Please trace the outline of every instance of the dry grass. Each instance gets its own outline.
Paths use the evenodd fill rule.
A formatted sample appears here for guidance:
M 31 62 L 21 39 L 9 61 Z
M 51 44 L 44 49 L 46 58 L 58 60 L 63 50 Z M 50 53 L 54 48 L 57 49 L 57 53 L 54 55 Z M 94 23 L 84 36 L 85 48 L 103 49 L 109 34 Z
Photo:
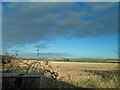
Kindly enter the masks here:
M 112 71 L 117 70 L 118 64 L 116 63 L 95 63 L 79 62 L 50 62 L 51 64 L 54 68 L 60 65 L 59 70 L 59 80 L 60 80 L 71 83 L 77 86 L 82 87 L 91 88 L 89 87 L 104 88 L 114 88 L 118 87 L 117 84 L 118 84 L 118 80 L 117 75 L 113 75 L 119 73 L 117 72 L 115 73 Z M 106 71 L 107 73 L 106 78 L 102 77 L 102 73 L 103 75 Z M 90 70 L 94 72 L 93 73 L 87 72 L 85 72 Z M 97 72 L 100 72 L 98 75 Z M 108 77 L 111 76 L 111 78 Z M 109 79 L 106 79 L 107 78 Z
M 112 72 L 115 70 L 117 70 L 118 64 L 116 63 L 95 63 L 79 62 L 58 62 L 50 61 L 49 65 L 45 66 L 43 62 L 44 61 L 41 61 L 40 65 L 36 65 L 37 69 L 36 70 L 40 68 L 38 67 L 46 66 L 43 68 L 49 68 L 51 72 L 52 71 L 58 71 L 59 77 L 57 79 L 61 81 L 63 81 L 74 85 L 78 87 L 93 88 L 118 88 L 118 79 L 116 73 Z M 25 68 L 23 63 L 30 64 L 36 62 L 35 60 L 15 60 L 12 62 L 10 63 L 13 63 L 18 66 L 23 68 L 22 70 L 28 69 L 26 68 Z M 2 68 L 8 68 L 10 64 L 7 65 Z M 107 73 L 104 77 L 103 76 L 104 73 Z M 47 66 L 51 66 L 50 68 Z M 108 72 L 109 71 L 111 72 Z

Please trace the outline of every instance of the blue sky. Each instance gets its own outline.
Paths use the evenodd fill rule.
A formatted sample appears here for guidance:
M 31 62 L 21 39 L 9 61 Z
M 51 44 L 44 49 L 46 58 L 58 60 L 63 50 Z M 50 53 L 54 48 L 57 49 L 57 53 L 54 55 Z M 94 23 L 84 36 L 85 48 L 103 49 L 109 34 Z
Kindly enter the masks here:
M 113 2 L 111 3 L 109 2 L 105 3 L 82 2 L 71 3 L 69 2 L 65 3 L 56 2 L 48 3 L 36 2 L 38 3 L 32 2 L 24 2 L 22 3 L 18 2 L 4 3 L 6 2 L 2 3 L 2 33 L 3 37 L 2 41 L 3 47 L 3 53 L 9 52 L 8 53 L 14 54 L 16 50 L 19 50 L 19 56 L 17 57 L 36 57 L 37 49 L 39 49 L 39 57 L 49 57 L 54 58 L 58 57 L 83 58 L 117 58 L 117 54 L 115 52 L 118 48 L 118 16 L 118 10 L 117 3 Z

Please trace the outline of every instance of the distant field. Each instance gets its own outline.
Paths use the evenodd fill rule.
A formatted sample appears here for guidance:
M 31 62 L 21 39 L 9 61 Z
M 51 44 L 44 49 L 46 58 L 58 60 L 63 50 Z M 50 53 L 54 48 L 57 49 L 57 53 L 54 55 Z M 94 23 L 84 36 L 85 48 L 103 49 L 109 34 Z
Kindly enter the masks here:
M 53 58 L 48 60 L 55 61 L 61 61 L 74 62 L 92 62 L 105 63 L 116 63 L 120 62 L 118 59 L 112 59 L 98 58 Z
M 51 67 L 51 71 L 53 71 L 57 70 L 59 74 L 59 77 L 57 78 L 59 81 L 63 81 L 69 83 L 78 87 L 91 88 L 91 87 L 100 88 L 116 88 L 120 87 L 118 85 L 118 64 L 116 63 L 100 63 L 90 62 L 92 63 L 88 62 L 62 62 L 54 61 L 50 61 L 49 63 Z M 37 60 L 15 60 L 14 63 L 18 64 L 22 66 L 22 64 L 20 64 L 20 61 L 29 64 L 36 61 Z
M 77 85 L 85 87 L 100 87 L 98 88 L 104 87 L 102 88 L 116 87 L 117 82 L 115 81 L 117 81 L 117 77 L 118 71 L 117 72 L 118 66 L 118 64 L 114 63 L 96 63 L 80 62 L 50 62 L 51 64 L 54 68 L 58 66 L 59 64 L 60 66 L 59 68 L 60 80 L 64 80 L 62 81 L 73 83 L 75 85 Z M 109 78 L 106 80 L 104 79 Z M 70 76 L 70 80 L 69 78 Z

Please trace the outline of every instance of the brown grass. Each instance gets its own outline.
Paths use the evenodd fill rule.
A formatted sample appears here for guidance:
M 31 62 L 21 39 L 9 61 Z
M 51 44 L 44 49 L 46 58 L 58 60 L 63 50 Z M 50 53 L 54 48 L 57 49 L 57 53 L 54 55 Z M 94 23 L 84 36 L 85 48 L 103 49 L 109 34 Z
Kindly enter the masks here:
M 51 72 L 53 71 L 58 72 L 59 76 L 57 79 L 61 81 L 63 81 L 74 85 L 78 87 L 93 88 L 116 88 L 120 87 L 116 84 L 118 84 L 118 79 L 116 73 L 113 71 L 117 70 L 118 64 L 116 63 L 95 63 L 79 62 L 58 62 L 50 61 L 50 63 L 43 63 L 43 61 L 39 61 L 42 62 L 35 66 L 36 68 L 37 66 L 36 70 L 37 70 L 41 67 L 47 68 L 48 70 L 48 67 Z M 18 63 L 20 64 L 17 66 L 24 67 L 23 71 L 25 69 L 26 69 L 28 73 L 28 70 L 31 70 L 27 68 L 29 68 L 30 67 L 25 68 L 25 62 L 27 65 L 28 63 L 28 65 L 33 63 L 33 65 L 35 61 L 36 63 L 36 60 L 25 60 L 17 61 L 19 60 L 14 60 L 13 63 Z M 5 68 L 10 67 L 8 66 L 10 65 L 6 65 L 6 66 L 3 67 Z M 105 77 L 103 77 L 104 72 L 105 73 L 107 73 Z M 45 64 L 50 64 L 46 66 Z M 111 78 L 108 77 L 111 76 Z M 14 64 L 16 65 L 18 64 Z M 109 71 L 111 72 L 108 72 Z

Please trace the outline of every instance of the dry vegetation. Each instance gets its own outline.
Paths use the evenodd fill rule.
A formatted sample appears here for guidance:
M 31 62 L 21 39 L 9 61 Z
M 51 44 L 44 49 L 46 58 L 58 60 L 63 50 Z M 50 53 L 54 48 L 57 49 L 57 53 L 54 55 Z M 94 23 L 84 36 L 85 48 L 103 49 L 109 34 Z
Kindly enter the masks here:
M 15 60 L 15 59 L 10 62 L 11 63 L 5 64 L 3 66 L 3 73 L 9 73 L 13 72 L 16 73 L 20 72 L 23 73 L 22 75 L 33 73 L 36 74 L 42 74 L 46 77 L 48 77 L 55 80 L 62 81 L 68 83 L 77 87 L 90 88 L 119 88 L 118 81 L 118 64 L 116 63 L 96 63 L 78 62 L 58 62 L 52 61 L 48 62 L 47 60 L 41 60 L 43 61 L 37 60 Z
M 89 88 L 93 87 L 98 88 L 117 88 L 118 86 L 118 64 L 116 63 L 92 63 L 82 62 L 84 63 L 80 62 L 51 62 L 51 63 L 53 67 L 57 67 L 57 65 L 60 65 L 59 72 L 60 75 L 59 80 L 63 80 L 63 81 L 71 83 L 80 87 L 84 87 Z

